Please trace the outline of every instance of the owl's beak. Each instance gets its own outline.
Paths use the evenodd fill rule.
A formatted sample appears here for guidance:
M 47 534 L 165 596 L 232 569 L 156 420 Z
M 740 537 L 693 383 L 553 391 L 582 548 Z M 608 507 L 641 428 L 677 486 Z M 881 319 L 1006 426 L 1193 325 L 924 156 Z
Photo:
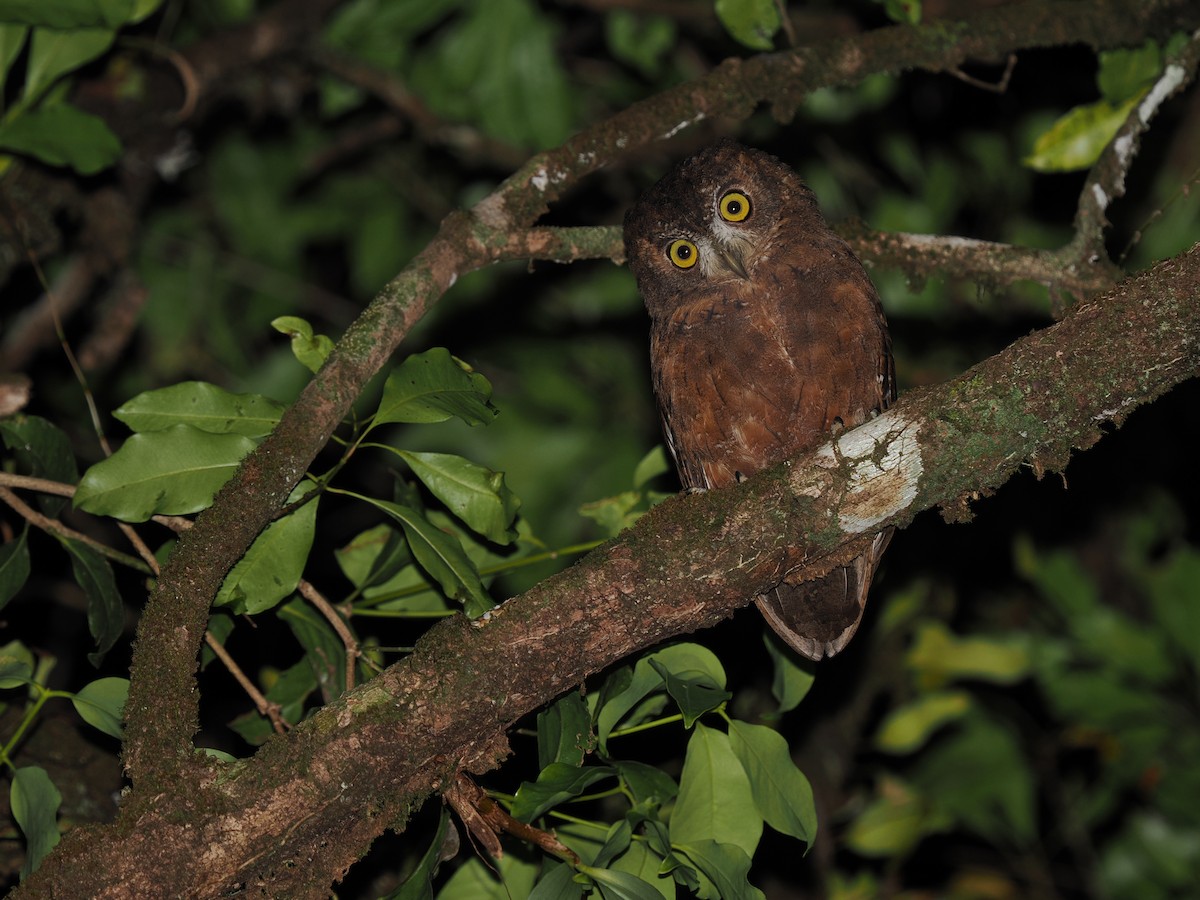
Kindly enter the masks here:
M 732 273 L 743 279 L 749 279 L 749 275 L 743 261 L 740 247 L 736 245 L 724 245 L 717 248 L 717 258 L 720 265 Z

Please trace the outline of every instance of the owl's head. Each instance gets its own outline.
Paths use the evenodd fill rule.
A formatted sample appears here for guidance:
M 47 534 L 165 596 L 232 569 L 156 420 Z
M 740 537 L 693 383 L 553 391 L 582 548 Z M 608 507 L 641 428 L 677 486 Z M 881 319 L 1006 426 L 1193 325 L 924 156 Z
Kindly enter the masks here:
M 668 311 L 679 299 L 707 286 L 753 279 L 760 266 L 769 262 L 774 242 L 785 222 L 791 227 L 803 227 L 805 216 L 821 217 L 811 192 L 788 166 L 769 154 L 725 140 L 681 162 L 638 200 L 625 216 L 624 235 L 627 259 L 652 318 Z

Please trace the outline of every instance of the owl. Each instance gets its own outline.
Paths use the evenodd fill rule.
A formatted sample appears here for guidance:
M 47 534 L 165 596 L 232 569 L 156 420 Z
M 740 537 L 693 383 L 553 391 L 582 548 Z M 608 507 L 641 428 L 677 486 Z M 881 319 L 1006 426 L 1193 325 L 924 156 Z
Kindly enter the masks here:
M 812 192 L 788 166 L 766 153 L 726 140 L 680 163 L 637 201 L 624 218 L 625 253 L 651 319 L 651 369 L 665 436 L 685 488 L 706 489 L 738 482 L 765 467 L 823 443 L 840 430 L 862 424 L 895 400 L 894 370 L 886 322 L 876 290 L 854 252 L 825 223 Z M 785 582 L 754 600 L 768 622 L 785 642 L 805 657 L 818 660 L 843 650 L 860 624 L 872 576 L 891 533 L 885 530 L 861 557 L 814 582 Z

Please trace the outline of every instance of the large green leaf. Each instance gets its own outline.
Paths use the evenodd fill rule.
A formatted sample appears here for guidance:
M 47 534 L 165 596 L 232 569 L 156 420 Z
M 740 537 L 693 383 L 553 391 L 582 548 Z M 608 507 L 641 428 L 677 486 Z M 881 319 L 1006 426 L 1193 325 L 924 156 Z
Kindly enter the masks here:
M 185 425 L 177 425 L 162 431 L 134 435 L 113 455 L 91 467 L 84 475 L 74 499 L 75 505 L 83 510 L 132 522 L 144 521 L 156 514 L 188 514 L 206 508 L 222 485 L 231 478 L 240 462 L 255 446 L 255 442 L 245 436 L 234 434 L 213 434 Z
M 0 24 L 0 89 L 4 86 L 11 66 L 17 58 L 25 44 L 29 30 L 28 26 L 13 24 Z
M 305 660 L 309 665 L 326 702 L 335 699 L 346 690 L 346 652 L 345 645 L 322 615 L 303 599 L 296 598 L 278 609 L 277 616 L 287 624 L 305 651 Z
M 117 739 L 123 739 L 122 717 L 129 690 L 129 679 L 117 677 L 106 677 L 91 682 L 73 696 L 72 702 L 78 714 L 91 725 Z
M 522 822 L 530 822 L 560 803 L 578 796 L 591 785 L 615 774 L 612 768 L 605 766 L 578 767 L 568 764 L 555 762 L 544 768 L 539 774 L 536 782 L 524 782 L 518 790 L 511 811 L 512 816 Z
M 10 790 L 10 806 L 15 820 L 26 840 L 26 856 L 21 871 L 21 879 L 27 878 L 36 869 L 44 857 L 59 843 L 57 816 L 62 797 L 44 769 L 32 765 L 15 769 Z
M 477 570 L 456 538 L 435 526 L 417 510 L 407 506 L 364 496 L 359 497 L 380 509 L 399 523 L 403 529 L 411 552 L 419 564 L 439 585 L 448 596 L 463 603 L 468 616 L 477 617 L 495 605 L 484 589 Z
M 552 763 L 562 763 L 574 766 L 581 766 L 585 755 L 592 742 L 590 715 L 585 702 L 578 692 L 571 691 L 537 715 L 537 739 L 539 767 L 543 769 Z
M 209 433 L 238 434 L 253 438 L 268 435 L 278 422 L 284 409 L 282 404 L 258 394 L 235 394 L 207 382 L 191 381 L 139 394 L 114 411 L 113 415 L 135 432 L 160 431 L 176 425 L 188 425 Z
M 693 840 L 679 845 L 678 850 L 709 880 L 695 893 L 704 900 L 717 897 L 723 900 L 764 900 L 763 893 L 748 882 L 748 874 L 752 858 L 738 845 L 707 840 Z
M 766 822 L 778 831 L 804 841 L 811 846 L 816 835 L 817 821 L 812 789 L 807 779 L 792 760 L 787 741 L 773 729 L 732 719 L 729 725 L 730 746 L 749 779 L 755 803 Z
M 32 653 L 20 640 L 14 640 L 0 648 L 0 690 L 6 690 L 32 683 L 35 661 Z
M 78 481 L 78 472 L 69 439 L 62 429 L 42 417 L 27 415 L 18 415 L 0 419 L 0 437 L 11 451 L 20 470 L 26 475 L 72 485 Z M 41 508 L 47 515 L 57 516 L 66 502 L 66 498 L 40 494 L 38 501 Z
M 971 695 L 965 691 L 937 691 L 923 694 L 911 702 L 893 708 L 881 723 L 874 742 L 877 749 L 893 753 L 908 753 L 920 748 L 941 726 L 964 716 L 971 709 Z
M 390 423 L 434 423 L 457 417 L 471 425 L 489 424 L 498 412 L 490 405 L 491 387 L 487 379 L 453 356 L 444 348 L 434 348 L 426 352 L 409 356 L 387 378 L 379 405 L 374 418 L 374 425 Z
M 708 840 L 735 845 L 751 858 L 762 834 L 763 817 L 756 807 L 749 780 L 743 767 L 732 750 L 729 737 L 724 733 L 697 723 L 689 742 L 680 779 L 680 789 L 669 823 L 672 844 L 685 844 Z
M 652 714 L 649 707 L 641 705 L 646 698 L 655 692 L 665 690 L 663 671 L 671 673 L 701 673 L 719 690 L 723 690 L 726 683 L 724 669 L 714 654 L 702 645 L 686 642 L 665 647 L 640 658 L 627 682 L 618 690 L 606 691 L 596 714 L 596 734 L 602 752 L 607 752 L 607 741 L 610 733 L 620 723 L 627 727 L 642 722 L 641 715 Z M 654 662 L 658 663 L 661 668 L 655 668 Z
M 98 57 L 108 50 L 115 37 L 115 32 L 107 28 L 77 28 L 69 30 L 59 30 L 39 27 L 34 29 L 31 37 L 24 93 L 24 100 L 31 104 L 45 92 L 58 77 Z
M 230 606 L 235 614 L 255 615 L 275 606 L 294 591 L 303 573 L 314 539 L 318 501 L 314 499 L 273 522 L 259 535 L 225 578 L 215 600 L 216 606 Z M 288 503 L 294 503 L 315 490 L 315 485 L 305 482 L 297 486 L 288 498 Z
M 54 29 L 76 29 L 104 26 L 115 28 L 127 23 L 137 21 L 146 16 L 161 4 L 162 0 L 0 0 L 0 22 L 18 23 L 26 25 L 43 26 Z
M 685 727 L 691 727 L 697 718 L 706 713 L 717 709 L 732 697 L 731 693 L 715 685 L 712 678 L 706 673 L 694 670 L 671 671 L 661 661 L 651 659 L 650 663 L 663 678 L 664 685 L 668 693 L 675 702 L 683 715 Z
M 1063 172 L 1085 169 L 1092 165 L 1143 96 L 1145 91 L 1115 106 L 1104 100 L 1078 106 L 1067 112 L 1036 140 L 1032 152 L 1024 158 L 1024 164 L 1040 172 Z
M 414 475 L 460 519 L 472 529 L 498 544 L 509 544 L 516 536 L 516 529 L 512 526 L 521 502 L 506 485 L 503 473 L 495 472 L 454 454 L 402 451 L 395 452 L 408 463 Z

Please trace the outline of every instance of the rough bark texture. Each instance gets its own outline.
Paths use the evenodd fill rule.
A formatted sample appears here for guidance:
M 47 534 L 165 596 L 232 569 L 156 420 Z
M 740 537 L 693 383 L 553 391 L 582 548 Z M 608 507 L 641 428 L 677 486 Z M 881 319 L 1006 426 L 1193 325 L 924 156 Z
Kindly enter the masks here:
M 505 731 L 513 722 L 626 655 L 663 640 L 713 624 L 793 570 L 815 577 L 859 552 L 870 531 L 887 524 L 903 525 L 921 510 L 939 505 L 959 515 L 976 493 L 996 488 L 1026 464 L 1039 471 L 1065 466 L 1073 448 L 1086 448 L 1133 409 L 1200 372 L 1200 245 L 1077 309 L 1061 323 L 1028 336 L 949 383 L 907 395 L 888 413 L 820 449 L 732 488 L 674 499 L 656 508 L 627 533 L 478 622 L 450 619 L 428 632 L 413 655 L 234 766 L 205 763 L 203 776 L 185 794 L 127 811 L 115 827 L 79 829 L 67 835 L 57 853 L 13 896 L 100 897 L 326 896 L 328 887 L 387 827 L 401 829 L 408 812 L 461 768 L 482 773 L 507 754 Z

